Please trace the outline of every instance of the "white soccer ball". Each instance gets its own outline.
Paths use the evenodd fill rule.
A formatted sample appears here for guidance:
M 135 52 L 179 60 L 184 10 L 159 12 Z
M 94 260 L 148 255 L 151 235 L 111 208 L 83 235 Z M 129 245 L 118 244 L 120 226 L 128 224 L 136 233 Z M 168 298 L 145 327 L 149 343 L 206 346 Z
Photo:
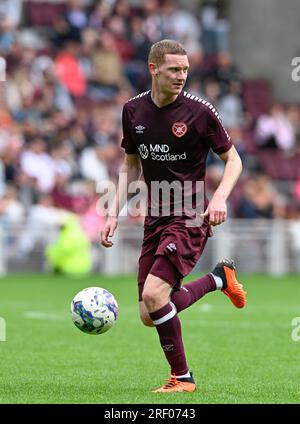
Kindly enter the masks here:
M 118 314 L 118 305 L 116 300 L 110 292 L 100 287 L 90 287 L 84 289 L 75 295 L 71 303 L 71 316 L 73 321 L 77 328 L 86 333 L 93 335 L 101 334 L 109 330 L 116 322 Z

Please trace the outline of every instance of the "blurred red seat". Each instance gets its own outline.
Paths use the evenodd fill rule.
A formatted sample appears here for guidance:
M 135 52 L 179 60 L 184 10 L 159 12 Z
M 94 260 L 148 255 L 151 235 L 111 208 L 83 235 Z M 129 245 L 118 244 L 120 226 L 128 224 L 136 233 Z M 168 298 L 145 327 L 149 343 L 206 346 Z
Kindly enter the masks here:
M 244 144 L 245 151 L 247 154 L 251 154 L 256 153 L 257 149 L 257 148 L 253 134 L 251 130 L 244 130 L 243 133 L 243 146 Z
M 29 0 L 24 3 L 24 9 L 26 20 L 27 25 L 33 26 L 37 26 L 52 27 L 58 20 L 63 14 L 66 9 L 67 1 L 56 2 L 54 3 L 50 1 L 31 1 Z
M 287 156 L 284 152 L 268 150 L 258 151 L 258 159 L 261 165 L 264 170 L 269 176 L 275 180 L 296 180 L 299 172 L 300 167 L 299 162 L 299 157 L 293 156 Z
M 250 114 L 253 119 L 255 119 L 259 116 L 268 112 L 270 108 L 273 103 L 273 98 L 271 89 L 269 85 L 266 81 L 261 79 L 255 80 L 247 80 L 244 82 L 243 95 L 243 99 L 245 111 Z

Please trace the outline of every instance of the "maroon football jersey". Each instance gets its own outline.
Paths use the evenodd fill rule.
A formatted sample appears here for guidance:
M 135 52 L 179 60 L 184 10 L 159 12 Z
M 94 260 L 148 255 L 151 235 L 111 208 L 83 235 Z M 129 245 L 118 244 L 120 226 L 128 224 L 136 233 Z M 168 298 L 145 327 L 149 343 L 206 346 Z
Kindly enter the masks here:
M 139 154 L 142 165 L 144 178 L 148 188 L 148 214 L 145 224 L 152 226 L 164 215 L 161 211 L 163 200 L 159 199 L 160 207 L 159 217 L 153 205 L 151 194 L 154 182 L 162 183 L 163 181 L 169 184 L 174 183 L 173 188 L 177 185 L 184 187 L 184 183 L 190 182 L 193 200 L 193 206 L 195 206 L 196 182 L 200 181 L 204 182 L 207 156 L 210 148 L 217 154 L 225 153 L 231 148 L 232 144 L 229 136 L 223 126 L 219 116 L 213 105 L 206 101 L 184 91 L 178 95 L 175 101 L 163 107 L 159 107 L 151 100 L 151 92 L 147 91 L 131 99 L 123 107 L 123 135 L 122 146 L 127 154 Z M 174 206 L 174 190 L 169 190 L 170 194 L 169 201 L 172 210 Z M 207 207 L 208 202 L 203 192 L 205 198 L 203 207 Z M 182 216 L 190 216 L 184 209 Z M 175 214 L 171 212 L 169 216 Z

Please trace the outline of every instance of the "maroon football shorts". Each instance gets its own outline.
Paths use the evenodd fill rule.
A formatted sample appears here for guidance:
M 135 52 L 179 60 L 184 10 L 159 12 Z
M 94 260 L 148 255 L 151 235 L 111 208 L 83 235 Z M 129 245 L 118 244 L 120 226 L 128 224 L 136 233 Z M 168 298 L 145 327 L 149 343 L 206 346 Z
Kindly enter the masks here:
M 139 260 L 138 279 L 138 283 L 139 301 L 141 301 L 144 284 L 149 273 L 169 283 L 174 290 L 180 289 L 182 279 L 191 272 L 202 254 L 208 238 L 212 235 L 211 228 L 206 221 L 201 227 L 187 227 L 184 220 L 179 220 L 160 226 L 154 229 L 145 227 L 141 253 Z

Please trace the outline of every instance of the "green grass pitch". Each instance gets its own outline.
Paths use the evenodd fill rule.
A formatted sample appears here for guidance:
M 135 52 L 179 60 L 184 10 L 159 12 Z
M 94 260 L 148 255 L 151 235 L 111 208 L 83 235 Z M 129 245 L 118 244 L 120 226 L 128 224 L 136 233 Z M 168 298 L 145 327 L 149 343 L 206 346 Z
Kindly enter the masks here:
M 81 279 L 43 275 L 32 275 L 20 276 L 12 275 L 0 279 L 0 316 L 6 321 L 6 341 L 0 341 L 1 372 L 0 377 L 0 403 L 50 403 L 149 404 L 230 403 L 300 403 L 300 343 L 292 340 L 292 319 L 300 315 L 300 285 L 299 276 L 287 276 L 282 278 L 254 275 L 239 276 L 248 292 L 248 303 L 245 309 L 237 310 L 221 292 L 210 293 L 181 314 L 183 333 L 188 362 L 197 380 L 197 392 L 190 394 L 163 394 L 151 393 L 151 389 L 159 387 L 168 376 L 169 370 L 160 347 L 155 329 L 146 328 L 139 321 L 135 276 L 125 276 L 110 278 L 97 275 Z M 92 336 L 80 332 L 71 321 L 69 311 L 71 299 L 79 290 L 90 286 L 100 286 L 110 290 L 118 300 L 120 310 L 117 324 L 108 332 L 102 335 Z M 194 274 L 186 280 L 196 279 Z

